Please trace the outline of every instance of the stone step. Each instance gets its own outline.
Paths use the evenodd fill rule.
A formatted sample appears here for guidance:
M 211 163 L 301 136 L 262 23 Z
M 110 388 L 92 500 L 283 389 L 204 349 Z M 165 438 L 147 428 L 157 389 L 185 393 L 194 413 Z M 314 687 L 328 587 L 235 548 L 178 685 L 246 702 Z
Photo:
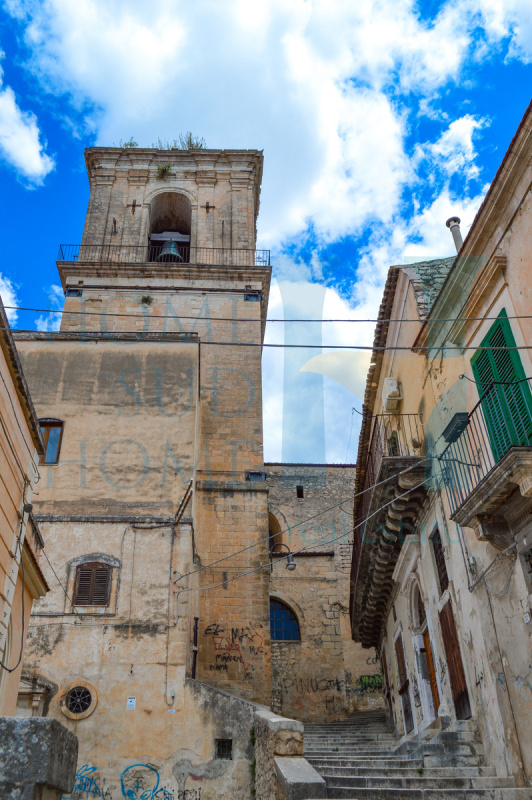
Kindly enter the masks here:
M 393 769 L 400 768 L 402 766 L 415 769 L 419 768 L 424 768 L 423 758 L 413 759 L 406 757 L 378 760 L 380 759 L 370 760 L 365 758 L 349 757 L 351 758 L 339 757 L 334 757 L 334 754 L 330 756 L 318 758 L 308 757 L 307 759 L 320 773 L 321 771 L 316 764 L 323 765 L 323 769 L 336 766 L 346 768 L 362 768 L 380 770 L 382 775 L 382 770 Z
M 329 800 L 532 800 L 532 788 L 505 788 L 453 790 L 436 788 L 432 789 L 337 789 L 329 791 L 328 796 Z
M 364 766 L 353 767 L 340 765 L 336 766 L 324 761 L 312 761 L 312 766 L 323 775 L 351 777 L 350 776 L 382 777 L 384 773 L 386 778 L 394 777 L 401 778 L 416 778 L 421 776 L 433 779 L 438 778 L 450 778 L 454 777 L 461 778 L 496 777 L 496 771 L 494 767 L 453 767 L 423 768 L 421 763 L 419 768 L 403 766 L 391 766 L 384 765 L 379 768 Z
M 371 735 L 367 734 L 357 734 L 347 733 L 343 734 L 334 732 L 324 733 L 309 733 L 305 731 L 304 738 L 310 741 L 351 741 L 355 743 L 359 742 L 363 743 L 367 741 L 380 741 L 393 742 L 398 740 L 393 734 L 387 733 L 375 734 Z M 454 734 L 460 736 L 467 736 L 471 737 L 477 735 L 472 732 Z
M 350 788 L 399 789 L 432 789 L 436 788 L 447 789 L 476 789 L 509 788 L 513 787 L 513 779 L 505 777 L 458 777 L 434 778 L 430 776 L 420 776 L 409 778 L 385 777 L 366 777 L 362 776 L 350 777 L 334 776 L 322 772 L 322 776 L 326 781 L 329 793 L 335 793 L 337 788 L 346 789 Z

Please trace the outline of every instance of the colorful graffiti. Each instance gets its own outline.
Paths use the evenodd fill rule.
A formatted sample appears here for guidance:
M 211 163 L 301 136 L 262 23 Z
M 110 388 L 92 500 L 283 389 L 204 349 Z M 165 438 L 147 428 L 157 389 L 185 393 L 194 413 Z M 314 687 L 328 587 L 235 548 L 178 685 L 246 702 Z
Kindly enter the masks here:
M 164 788 L 160 786 L 160 775 L 156 768 L 148 764 L 139 763 L 126 768 L 120 776 L 120 798 L 126 798 L 126 800 L 201 800 L 201 788 L 193 789 L 180 789 Z M 118 799 L 118 794 L 109 787 L 104 789 L 99 783 L 96 775 L 98 768 L 89 764 L 85 764 L 78 769 L 75 778 L 75 785 L 71 795 L 63 795 L 63 800 L 82 793 L 107 800 Z
M 97 767 L 90 766 L 89 764 L 86 764 L 81 767 L 78 770 L 75 777 L 75 784 L 72 796 L 82 792 L 94 795 L 97 797 L 105 797 L 93 776 L 96 771 L 97 773 Z

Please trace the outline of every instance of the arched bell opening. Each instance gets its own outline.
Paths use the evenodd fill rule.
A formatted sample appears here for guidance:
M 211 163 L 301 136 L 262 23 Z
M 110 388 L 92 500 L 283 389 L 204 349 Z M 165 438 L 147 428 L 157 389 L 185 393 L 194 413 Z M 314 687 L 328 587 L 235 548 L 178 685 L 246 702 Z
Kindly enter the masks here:
M 190 263 L 191 217 L 191 203 L 187 196 L 178 192 L 164 192 L 155 196 L 150 204 L 150 218 L 149 261 L 163 262 Z

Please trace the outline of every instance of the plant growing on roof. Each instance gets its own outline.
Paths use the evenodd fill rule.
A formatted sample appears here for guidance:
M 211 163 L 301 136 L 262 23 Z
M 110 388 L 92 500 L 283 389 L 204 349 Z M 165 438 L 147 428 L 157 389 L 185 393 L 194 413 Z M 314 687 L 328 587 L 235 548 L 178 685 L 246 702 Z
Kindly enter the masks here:
M 166 180 L 171 174 L 171 164 L 167 164 L 163 165 L 157 165 L 157 179 L 162 180 Z
M 138 142 L 133 138 L 135 137 L 130 137 L 130 139 L 126 141 L 124 141 L 120 140 L 120 145 L 118 146 L 125 148 L 134 148 L 138 147 Z

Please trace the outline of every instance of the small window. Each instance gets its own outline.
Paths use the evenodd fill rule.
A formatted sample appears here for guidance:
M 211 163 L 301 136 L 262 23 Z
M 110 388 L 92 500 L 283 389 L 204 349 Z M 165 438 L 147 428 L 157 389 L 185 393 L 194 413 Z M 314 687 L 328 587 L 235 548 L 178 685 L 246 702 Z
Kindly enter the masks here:
M 85 563 L 77 567 L 73 605 L 88 606 L 107 606 L 109 602 L 111 575 L 111 567 L 106 564 L 99 562 Z
M 297 485 L 296 488 L 296 492 L 297 498 L 302 499 L 304 498 L 304 487 L 301 485 Z
M 79 714 L 88 710 L 92 703 L 92 696 L 90 691 L 84 686 L 76 686 L 67 693 L 65 700 L 66 708 L 73 714 Z
M 215 739 L 216 751 L 216 758 L 219 759 L 232 760 L 232 739 Z
M 271 640 L 280 641 L 300 641 L 300 627 L 296 616 L 291 609 L 280 601 L 271 599 L 270 602 L 270 624 Z
M 40 460 L 40 464 L 54 464 L 58 463 L 63 431 L 63 421 L 56 419 L 41 419 L 39 421 L 45 447 L 45 453 Z
M 432 537 L 432 543 L 435 559 L 441 594 L 445 592 L 449 584 L 449 580 L 445 561 L 444 550 L 439 530 L 437 530 Z

